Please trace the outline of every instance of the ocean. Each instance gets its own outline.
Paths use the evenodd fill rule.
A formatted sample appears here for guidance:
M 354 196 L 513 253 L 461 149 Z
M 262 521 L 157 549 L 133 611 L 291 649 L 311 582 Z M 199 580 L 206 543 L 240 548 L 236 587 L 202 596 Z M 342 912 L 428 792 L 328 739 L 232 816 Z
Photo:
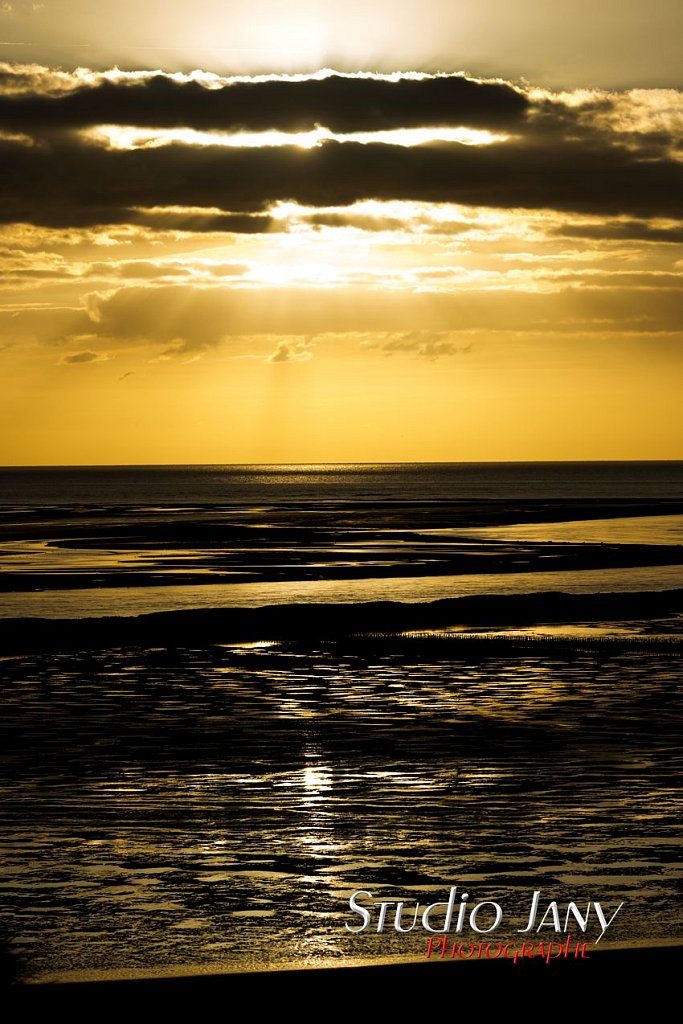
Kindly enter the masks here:
M 596 499 L 633 498 L 683 498 L 683 461 L 641 462 L 566 462 L 274 465 L 87 467 L 24 467 L 0 469 L 0 505 L 134 504 L 170 506 L 312 501 L 375 502 L 402 500 L 494 500 L 584 498 Z

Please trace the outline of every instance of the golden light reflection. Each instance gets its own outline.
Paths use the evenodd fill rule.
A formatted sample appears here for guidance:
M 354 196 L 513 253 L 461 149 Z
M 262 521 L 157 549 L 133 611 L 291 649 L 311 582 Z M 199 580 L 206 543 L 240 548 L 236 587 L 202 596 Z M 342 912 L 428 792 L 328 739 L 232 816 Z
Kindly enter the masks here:
M 304 149 L 319 147 L 327 142 L 369 144 L 377 143 L 405 147 L 410 147 L 439 142 L 452 143 L 470 146 L 482 146 L 507 141 L 512 137 L 508 134 L 461 127 L 403 128 L 379 131 L 336 133 L 319 126 L 306 132 L 287 132 L 276 130 L 253 132 L 213 132 L 187 128 L 149 128 L 105 124 L 82 131 L 81 136 L 88 142 L 113 150 L 153 149 L 171 145 L 180 145 L 198 147 L 259 148 L 292 146 Z
M 329 767 L 322 765 L 307 765 L 302 772 L 302 784 L 308 798 L 312 797 L 318 800 L 323 799 L 323 794 L 332 789 L 331 774 Z M 304 802 L 309 802 L 308 799 Z
M 325 761 L 323 753 L 317 744 L 307 742 L 304 755 L 307 763 L 297 774 L 296 785 L 302 789 L 298 801 L 305 816 L 305 824 L 298 828 L 296 835 L 298 844 L 305 849 L 307 855 L 322 857 L 339 850 L 341 845 L 336 841 L 332 831 L 328 806 L 333 786 L 333 774 L 331 766 Z M 313 876 L 302 879 L 315 884 L 320 884 L 320 878 Z

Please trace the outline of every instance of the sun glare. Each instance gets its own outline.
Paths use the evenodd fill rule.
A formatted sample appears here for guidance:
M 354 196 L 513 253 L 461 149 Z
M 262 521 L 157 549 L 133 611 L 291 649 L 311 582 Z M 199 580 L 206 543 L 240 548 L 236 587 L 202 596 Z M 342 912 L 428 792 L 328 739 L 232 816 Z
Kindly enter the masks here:
M 370 132 L 335 133 L 321 126 L 305 132 L 286 132 L 275 130 L 230 133 L 204 131 L 188 128 L 161 129 L 114 125 L 100 125 L 82 132 L 83 137 L 93 144 L 112 150 L 154 149 L 172 145 L 196 147 L 261 148 L 292 146 L 304 149 L 311 149 L 329 142 L 367 144 L 377 143 L 404 147 L 410 147 L 434 143 L 451 143 L 469 146 L 482 146 L 507 141 L 511 137 L 507 134 L 463 127 L 404 128 Z

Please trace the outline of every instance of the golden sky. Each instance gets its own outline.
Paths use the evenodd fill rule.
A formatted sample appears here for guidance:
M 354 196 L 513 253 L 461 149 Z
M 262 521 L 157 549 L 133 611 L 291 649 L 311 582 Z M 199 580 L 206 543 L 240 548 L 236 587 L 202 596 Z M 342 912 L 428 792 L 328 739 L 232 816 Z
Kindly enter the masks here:
M 683 458 L 681 403 L 683 316 L 683 109 L 678 54 L 683 15 L 680 3 L 514 3 L 380 2 L 120 3 L 0 3 L 0 462 L 5 465 L 670 458 Z

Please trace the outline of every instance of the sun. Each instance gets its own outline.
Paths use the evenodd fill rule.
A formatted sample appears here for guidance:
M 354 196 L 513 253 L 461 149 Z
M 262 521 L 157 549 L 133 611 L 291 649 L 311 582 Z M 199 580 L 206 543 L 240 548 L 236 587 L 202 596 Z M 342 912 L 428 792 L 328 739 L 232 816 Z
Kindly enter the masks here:
M 253 43 L 254 54 L 257 58 L 261 52 L 265 58 L 270 54 L 275 58 L 278 65 L 287 64 L 291 61 L 292 67 L 323 67 L 329 48 L 329 23 L 313 10 L 304 13 L 292 11 L 290 5 L 283 5 L 282 13 L 273 11 L 269 19 L 256 22 Z

